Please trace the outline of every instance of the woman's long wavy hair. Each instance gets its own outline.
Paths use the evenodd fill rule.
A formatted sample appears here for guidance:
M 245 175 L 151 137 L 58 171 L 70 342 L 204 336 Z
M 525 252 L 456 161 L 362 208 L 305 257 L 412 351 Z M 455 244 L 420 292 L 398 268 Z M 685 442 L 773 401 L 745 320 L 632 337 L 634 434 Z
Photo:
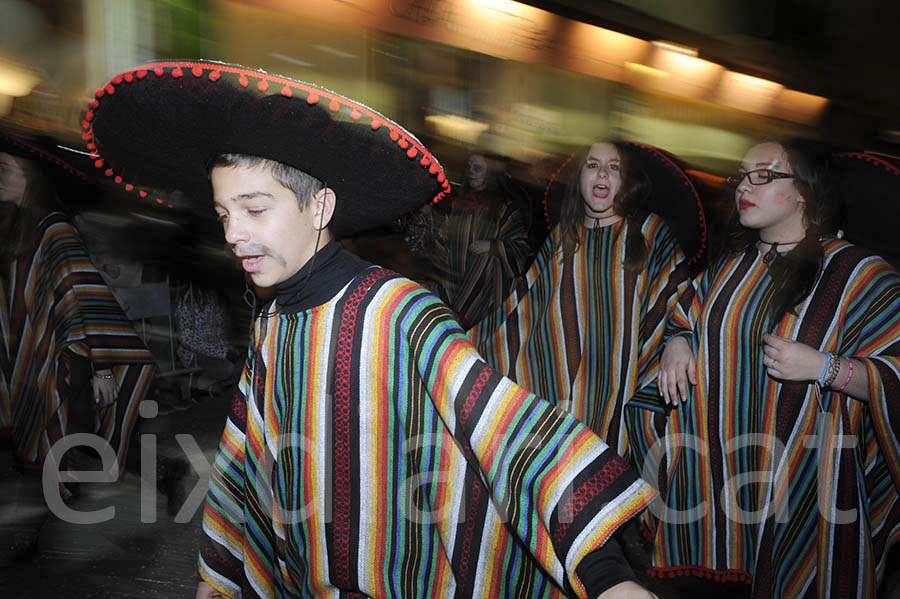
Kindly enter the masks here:
M 775 285 L 775 293 L 769 308 L 770 323 L 776 324 L 786 313 L 791 312 L 811 293 L 822 267 L 824 254 L 820 239 L 835 234 L 838 209 L 836 198 L 829 183 L 829 177 L 833 170 L 831 162 L 831 150 L 823 144 L 807 140 L 794 139 L 785 141 L 773 141 L 783 149 L 795 178 L 790 180 L 804 200 L 803 220 L 806 234 L 802 241 L 790 251 L 774 260 L 768 268 Z M 714 264 L 731 254 L 756 250 L 756 244 L 759 240 L 759 231 L 741 225 L 734 195 L 735 188 L 727 188 L 731 196 L 725 199 L 726 213 L 723 225 L 711 245 L 711 258 L 709 264 Z
M 619 142 L 609 142 L 615 147 L 619 155 L 622 184 L 613 201 L 613 210 L 616 215 L 623 217 L 630 226 L 627 227 L 625 270 L 629 273 L 636 273 L 643 269 L 647 262 L 649 251 L 645 240 L 641 232 L 641 224 L 646 214 L 646 202 L 651 190 L 651 184 L 649 179 L 630 148 Z M 577 172 L 571 176 L 566 185 L 560 213 L 560 223 L 563 255 L 568 257 L 579 249 L 581 230 L 584 226 L 585 211 L 580 186 L 580 174 L 586 162 L 590 147 L 581 151 L 573 160 L 573 165 L 578 165 Z

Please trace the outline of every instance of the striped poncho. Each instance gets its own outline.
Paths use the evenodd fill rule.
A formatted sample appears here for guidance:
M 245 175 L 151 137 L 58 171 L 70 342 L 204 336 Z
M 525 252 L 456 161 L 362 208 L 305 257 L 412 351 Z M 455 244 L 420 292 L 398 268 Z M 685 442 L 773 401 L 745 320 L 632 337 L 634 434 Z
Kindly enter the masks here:
M 557 597 L 586 592 L 574 571 L 584 556 L 603 545 L 618 526 L 642 509 L 653 493 L 613 452 L 578 421 L 494 372 L 482 361 L 446 307 L 417 284 L 377 267 L 368 267 L 325 303 L 295 314 L 265 313 L 255 321 L 247 362 L 215 460 L 204 515 L 199 567 L 202 578 L 228 597 L 493 597 Z
M 766 263 L 755 248 L 718 263 L 700 276 L 679 302 L 671 332 L 692 330 L 700 380 L 688 401 L 670 414 L 658 476 L 666 508 L 656 530 L 654 564 L 660 576 L 684 574 L 752 584 L 754 598 L 839 597 L 873 597 L 883 574 L 888 550 L 900 535 L 900 443 L 900 276 L 887 263 L 844 241 L 831 240 L 824 243 L 824 270 L 808 299 L 775 324 L 766 315 L 773 288 Z M 819 349 L 853 357 L 865 365 L 852 376 L 868 377 L 872 401 L 860 401 L 828 389 L 819 396 L 815 383 L 774 381 L 764 369 L 761 337 L 766 331 Z
M 148 391 L 154 370 L 153 357 L 143 344 L 90 259 L 81 238 L 60 212 L 44 217 L 35 232 L 35 248 L 4 267 L 0 283 L 0 428 L 10 429 L 16 458 L 22 462 L 40 464 L 47 458 L 50 447 L 68 433 L 69 380 L 67 353 L 90 360 L 97 369 L 112 368 L 120 393 L 114 404 L 95 413 L 94 432 L 106 440 L 116 453 L 119 467 L 123 468 L 132 429 L 137 418 L 139 404 Z
M 460 323 L 467 329 L 495 310 L 507 295 L 514 280 L 525 268 L 529 252 L 528 232 L 520 213 L 512 203 L 497 198 L 487 209 L 470 211 L 453 210 L 445 224 L 446 256 L 441 257 L 447 262 L 446 270 L 450 278 L 447 291 L 448 303 L 456 312 Z M 477 241 L 488 241 L 491 249 L 483 253 L 474 252 L 470 246 Z M 484 196 L 487 191 L 469 193 Z M 483 202 L 488 203 L 489 199 L 484 197 Z
M 623 421 L 623 404 L 646 382 L 654 379 L 658 368 L 658 354 L 667 318 L 689 280 L 682 253 L 665 222 L 653 213 L 640 224 L 649 252 L 648 262 L 638 275 L 627 276 L 624 270 L 627 224 L 624 220 L 609 226 L 593 229 L 582 228 L 579 249 L 564 259 L 560 250 L 562 241 L 560 226 L 554 229 L 527 274 L 527 288 L 509 295 L 499 311 L 469 331 L 470 338 L 492 366 L 521 385 L 553 401 L 576 416 L 622 455 L 629 454 L 629 436 Z

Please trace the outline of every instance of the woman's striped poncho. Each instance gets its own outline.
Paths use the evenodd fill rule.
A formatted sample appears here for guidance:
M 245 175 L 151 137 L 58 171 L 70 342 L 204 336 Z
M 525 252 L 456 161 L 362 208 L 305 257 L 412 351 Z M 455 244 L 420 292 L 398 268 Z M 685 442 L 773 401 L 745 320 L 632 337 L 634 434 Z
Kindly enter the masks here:
M 580 247 L 572 256 L 562 258 L 560 228 L 556 226 L 527 274 L 527 290 L 511 293 L 498 312 L 468 332 L 472 341 L 495 369 L 574 414 L 622 455 L 629 454 L 629 435 L 623 423 L 623 405 L 642 386 L 655 378 L 658 367 L 658 353 L 667 319 L 680 293 L 690 282 L 679 246 L 662 219 L 651 213 L 640 226 L 649 251 L 648 263 L 637 276 L 627 276 L 623 268 L 627 227 L 625 221 L 597 229 L 581 229 Z
M 52 213 L 43 219 L 35 233 L 35 249 L 3 267 L 4 273 L 0 278 L 0 427 L 10 429 L 16 458 L 24 462 L 40 464 L 47 458 L 51 446 L 68 433 L 69 394 L 66 352 L 90 360 L 98 369 L 112 368 L 121 391 L 116 402 L 96 413 L 93 432 L 101 436 L 116 451 L 119 467 L 123 467 L 132 429 L 137 419 L 139 403 L 147 393 L 154 370 L 153 357 L 143 344 L 88 256 L 81 238 L 61 213 Z
M 662 446 L 665 452 L 658 473 L 666 509 L 655 533 L 655 573 L 664 577 L 680 574 L 751 583 L 754 598 L 835 597 L 873 597 L 883 575 L 887 551 L 900 535 L 900 446 L 897 435 L 900 425 L 900 276 L 887 263 L 844 241 L 832 240 L 824 244 L 824 271 L 810 296 L 792 313 L 771 324 L 765 314 L 773 290 L 767 267 L 756 249 L 729 258 L 702 274 L 680 301 L 670 331 L 693 331 L 700 382 L 687 402 L 671 413 Z M 764 367 L 761 335 L 767 332 L 862 361 L 866 367 L 852 376 L 868 377 L 872 401 L 859 401 L 829 389 L 818 396 L 815 384 L 776 381 L 768 376 Z
M 617 527 L 644 507 L 653 493 L 611 450 L 578 421 L 494 372 L 478 355 L 446 307 L 418 285 L 381 268 L 371 266 L 326 304 L 295 314 L 264 315 L 255 321 L 248 359 L 215 460 L 204 515 L 199 567 L 202 578 L 229 597 L 486 597 L 559 597 L 569 590 L 583 597 L 586 589 L 573 573 L 583 556 L 603 545 Z

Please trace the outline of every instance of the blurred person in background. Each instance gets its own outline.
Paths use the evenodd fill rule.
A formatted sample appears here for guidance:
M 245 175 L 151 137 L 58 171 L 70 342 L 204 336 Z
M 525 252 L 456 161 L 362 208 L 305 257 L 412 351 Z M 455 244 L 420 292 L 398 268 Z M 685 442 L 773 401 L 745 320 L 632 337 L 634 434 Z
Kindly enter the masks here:
M 509 292 L 515 279 L 523 272 L 530 253 L 528 230 L 524 219 L 515 202 L 507 196 L 508 183 L 499 158 L 475 151 L 469 156 L 462 184 L 453 197 L 450 211 L 443 228 L 449 284 L 446 294 L 448 303 L 455 312 L 464 328 L 472 327 L 498 306 Z
M 577 420 L 491 370 L 478 355 L 448 308 L 415 282 L 349 254 L 335 239 L 384 224 L 450 191 L 442 169 L 425 147 L 402 127 L 361 104 L 318 87 L 260 71 L 214 62 L 155 62 L 110 80 L 116 93 L 102 95 L 85 128 L 107 169 L 128 171 L 137 184 L 174 185 L 200 200 L 211 194 L 227 242 L 256 286 L 275 290 L 254 321 L 248 356 L 214 465 L 204 517 L 197 598 L 348 595 L 378 597 L 653 597 L 635 582 L 612 533 L 646 505 L 653 495 L 616 454 Z
M 866 178 L 838 179 L 831 154 L 812 142 L 761 143 L 748 150 L 734 178 L 730 217 L 713 248 L 709 266 L 682 295 L 668 327 L 659 380 L 661 396 L 674 407 L 651 475 L 658 475 L 665 508 L 659 521 L 650 522 L 655 538 L 652 572 L 663 578 L 692 577 L 722 591 L 725 584 L 754 598 L 839 597 L 874 597 L 884 575 L 887 553 L 900 534 L 900 314 L 900 274 L 881 258 L 834 236 L 838 224 L 834 186 L 858 192 Z M 882 222 L 878 213 L 868 214 L 870 229 L 896 226 Z M 899 188 L 896 177 L 891 201 Z
M 526 275 L 524 288 L 515 290 L 497 310 L 468 333 L 490 364 L 502 373 L 575 415 L 622 455 L 631 454 L 624 406 L 636 390 L 655 378 L 664 327 L 678 295 L 688 284 L 689 272 L 678 239 L 662 217 L 652 211 L 651 197 L 674 213 L 688 232 L 688 248 L 695 259 L 703 233 L 703 212 L 696 194 L 679 167 L 656 149 L 641 144 L 597 142 L 568 161 L 548 191 L 552 212 L 559 212 L 558 221 Z M 635 415 L 653 419 L 652 415 L 639 412 Z
M 100 436 L 115 452 L 114 473 L 122 473 L 140 403 L 147 394 L 154 372 L 154 359 L 135 332 L 88 255 L 85 245 L 60 205 L 67 195 L 98 192 L 88 184 L 91 179 L 57 156 L 55 145 L 25 139 L 2 131 L 0 135 L 0 209 L 4 228 L 0 239 L 0 330 L 4 334 L 0 346 L 0 427 L 9 433 L 16 461 L 24 467 L 38 469 L 47 459 L 58 460 L 62 457 L 50 449 L 70 432 L 90 432 Z M 55 467 L 70 467 L 70 453 Z M 69 498 L 71 489 L 60 483 L 62 497 Z

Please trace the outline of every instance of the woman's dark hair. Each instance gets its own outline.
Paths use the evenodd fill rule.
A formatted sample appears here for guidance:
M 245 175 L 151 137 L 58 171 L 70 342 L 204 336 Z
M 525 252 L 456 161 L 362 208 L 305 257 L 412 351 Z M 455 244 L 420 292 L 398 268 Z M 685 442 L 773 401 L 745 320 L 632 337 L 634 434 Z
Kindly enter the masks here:
M 803 220 L 806 234 L 802 241 L 786 254 L 777 258 L 770 264 L 769 271 L 775 285 L 775 291 L 769 309 L 770 322 L 774 325 L 786 314 L 794 310 L 811 292 L 821 269 L 824 255 L 820 239 L 835 234 L 838 208 L 828 180 L 833 170 L 831 166 L 831 149 L 822 143 L 800 139 L 769 142 L 781 146 L 786 156 L 794 177 L 791 181 L 805 202 Z M 734 198 L 735 188 L 730 187 L 725 190 L 730 197 L 724 198 L 725 214 L 723 226 L 711 245 L 710 265 L 730 254 L 746 251 L 754 251 L 759 238 L 758 230 L 744 227 L 740 224 L 739 215 Z
M 613 200 L 613 210 L 615 214 L 624 218 L 631 226 L 627 227 L 625 270 L 629 273 L 636 273 L 643 269 L 647 262 L 649 251 L 639 226 L 646 215 L 646 201 L 651 191 L 651 182 L 641 167 L 637 158 L 629 147 L 619 142 L 608 142 L 615 147 L 619 156 L 622 185 Z M 569 256 L 578 250 L 581 229 L 584 225 L 584 201 L 581 194 L 580 183 L 581 170 L 585 166 L 590 146 L 579 153 L 572 162 L 576 170 L 567 182 L 560 212 L 560 225 L 562 233 L 562 251 L 564 256 Z

